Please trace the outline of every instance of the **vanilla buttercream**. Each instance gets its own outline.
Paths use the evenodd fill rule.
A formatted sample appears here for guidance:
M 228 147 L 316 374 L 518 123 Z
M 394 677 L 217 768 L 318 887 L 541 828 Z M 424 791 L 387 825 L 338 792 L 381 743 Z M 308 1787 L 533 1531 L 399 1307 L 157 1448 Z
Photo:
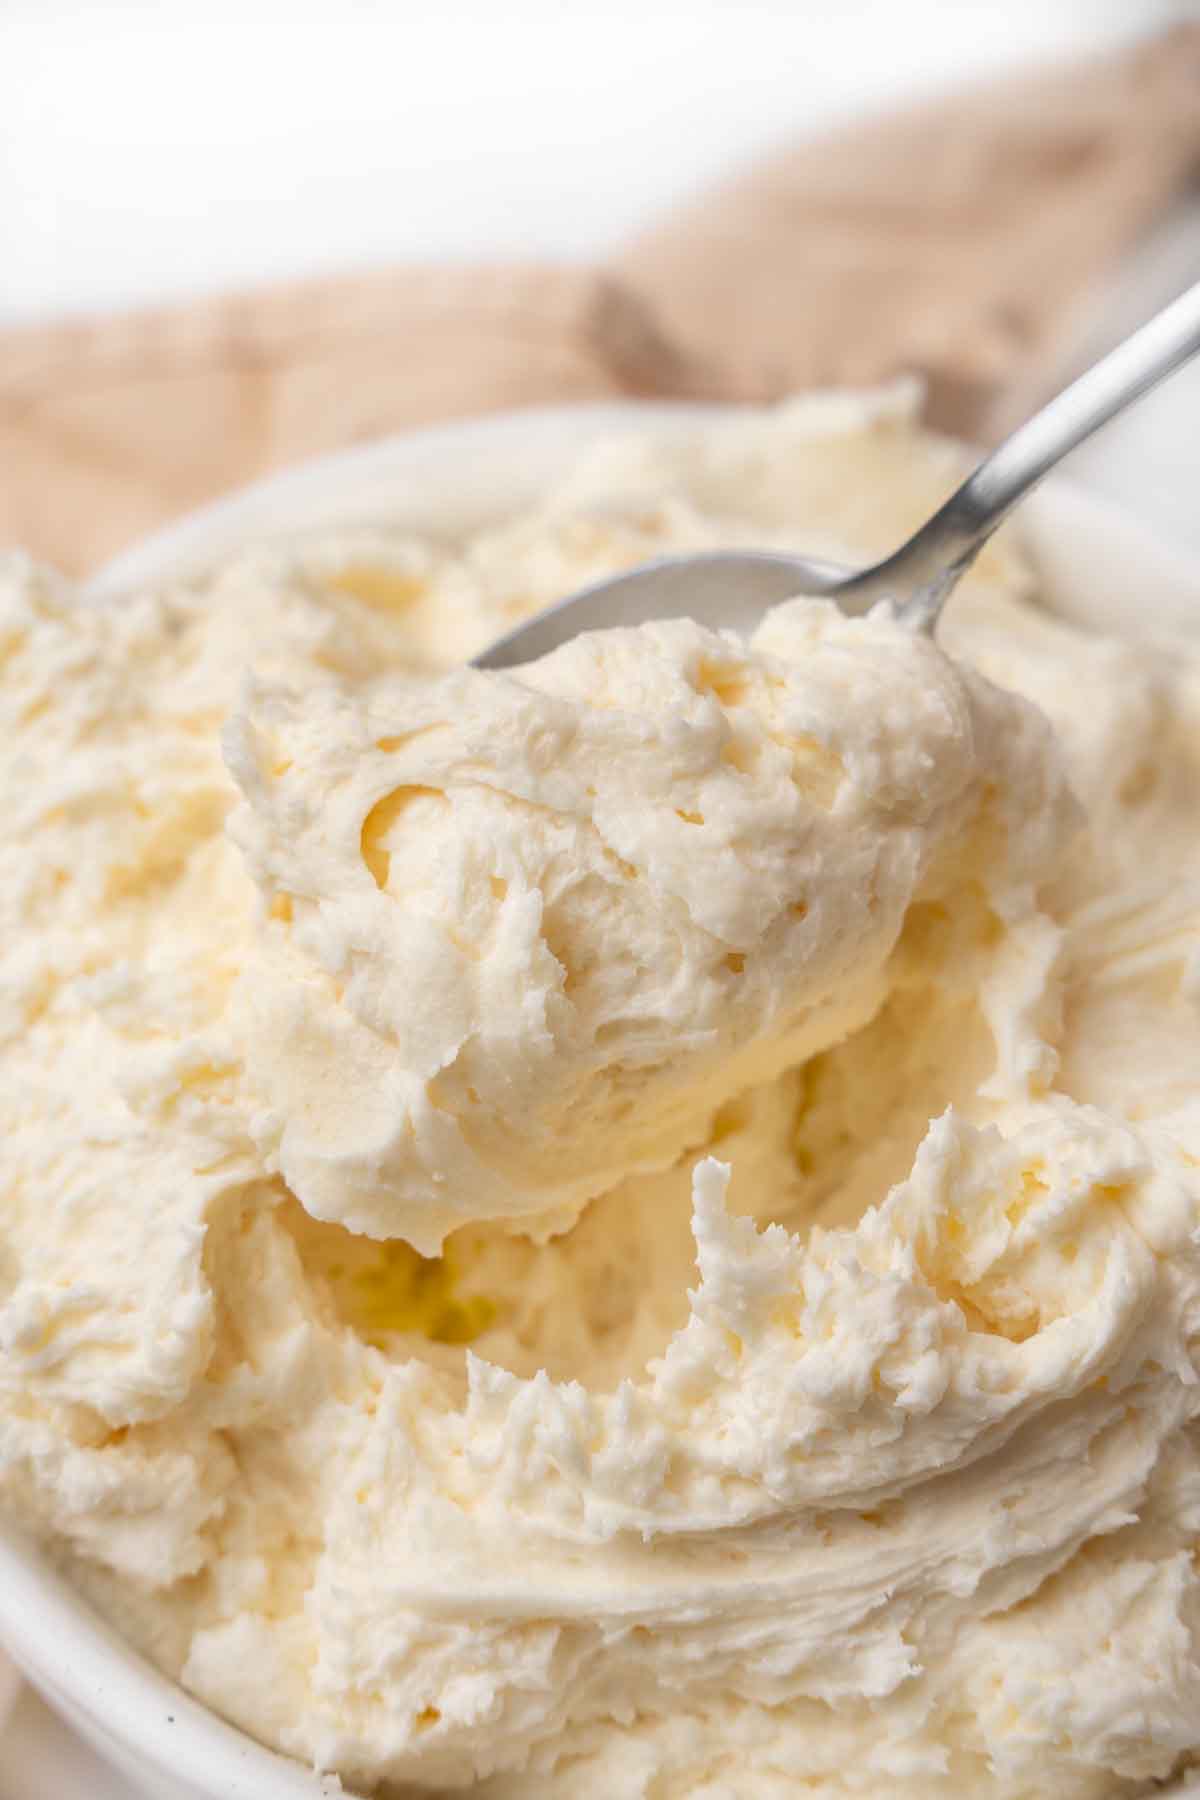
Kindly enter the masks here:
M 1040 715 L 952 664 L 927 640 L 884 618 L 849 621 L 827 602 L 798 602 L 773 614 L 751 646 L 683 621 L 585 636 L 513 675 L 462 669 L 440 679 L 375 685 L 369 698 L 257 691 L 226 731 L 226 758 L 247 799 L 229 826 L 263 892 L 265 925 L 244 965 L 238 1032 L 250 1087 L 263 1098 L 255 1137 L 309 1213 L 434 1254 L 455 1225 L 498 1216 L 562 1228 L 585 1202 L 633 1172 L 669 1166 L 704 1137 L 723 1098 L 772 1079 L 860 1027 L 884 1003 L 887 961 L 911 904 L 968 882 L 1010 908 L 1068 829 L 1068 804 Z
M 157 1663 L 254 1734 L 357 1785 L 561 1800 L 784 1795 L 1133 1796 L 1200 1753 L 1200 1380 L 1200 980 L 1200 652 L 1093 639 L 1037 610 L 1037 575 L 1011 536 L 993 545 L 946 622 L 950 658 L 879 618 L 853 625 L 814 601 L 779 608 L 750 644 L 684 624 L 591 638 L 504 677 L 449 667 L 527 606 L 661 547 L 772 540 L 861 557 L 900 537 L 945 489 L 954 455 L 920 435 L 903 398 L 816 401 L 672 441 L 603 449 L 530 516 L 456 548 L 369 534 L 245 555 L 208 580 L 101 609 L 14 559 L 0 601 L 0 919 L 0 1500 L 55 1547 L 81 1587 Z

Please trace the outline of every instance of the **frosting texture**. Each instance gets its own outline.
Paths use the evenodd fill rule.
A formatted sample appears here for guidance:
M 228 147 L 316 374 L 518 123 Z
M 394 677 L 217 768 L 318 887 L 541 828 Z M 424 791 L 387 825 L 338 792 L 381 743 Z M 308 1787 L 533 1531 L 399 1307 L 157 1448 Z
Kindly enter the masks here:
M 956 453 L 922 434 L 901 393 L 813 400 L 666 443 L 637 438 L 595 452 L 531 513 L 452 547 L 374 532 L 244 554 L 208 578 L 100 609 L 17 556 L 0 577 L 0 1507 L 50 1543 L 82 1590 L 139 1648 L 228 1718 L 356 1790 L 540 1800 L 772 1800 L 772 1796 L 1131 1800 L 1200 1759 L 1200 652 L 1195 641 L 1115 642 L 1055 620 L 1017 534 L 1001 534 L 955 601 L 939 647 L 798 596 L 745 641 L 684 622 L 594 635 L 504 676 L 458 666 L 523 610 L 661 549 L 768 541 L 859 560 L 894 543 L 951 485 Z
M 226 731 L 227 759 L 248 800 L 229 824 L 263 893 L 265 926 L 244 962 L 239 1030 L 249 1084 L 264 1095 L 257 1137 L 309 1213 L 434 1254 L 455 1225 L 495 1216 L 561 1229 L 585 1202 L 636 1171 L 668 1167 L 704 1139 L 720 1102 L 838 1042 L 877 1011 L 888 990 L 884 967 L 913 901 L 968 884 L 1011 908 L 1067 832 L 1070 808 L 1042 720 L 1026 706 L 955 666 L 926 640 L 885 619 L 847 621 L 827 602 L 779 608 L 749 646 L 684 621 L 584 636 L 512 676 L 464 668 L 440 679 L 378 684 L 369 697 L 258 691 Z

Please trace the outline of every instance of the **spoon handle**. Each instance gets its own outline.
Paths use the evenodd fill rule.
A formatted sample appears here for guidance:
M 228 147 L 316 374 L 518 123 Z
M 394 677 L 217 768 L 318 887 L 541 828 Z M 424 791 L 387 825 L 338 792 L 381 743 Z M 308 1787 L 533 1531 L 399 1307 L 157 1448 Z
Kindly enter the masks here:
M 1057 395 L 986 458 L 922 528 L 891 557 L 848 582 L 843 592 L 865 599 L 901 596 L 897 614 L 910 626 L 932 631 L 948 594 L 1006 515 L 1065 455 L 1200 351 L 1200 282 L 1190 288 Z

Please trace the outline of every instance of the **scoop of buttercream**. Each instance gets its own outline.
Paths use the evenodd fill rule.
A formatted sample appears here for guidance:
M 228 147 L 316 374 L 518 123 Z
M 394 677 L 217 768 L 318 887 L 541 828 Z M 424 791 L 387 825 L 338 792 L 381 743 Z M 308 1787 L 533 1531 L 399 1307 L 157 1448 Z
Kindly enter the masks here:
M 1009 909 L 1047 867 L 1073 810 L 1044 721 L 1025 703 L 994 688 L 882 614 L 850 621 L 825 602 L 798 601 L 776 610 L 751 643 L 682 620 L 588 635 L 511 674 L 461 669 L 439 679 L 382 681 L 368 696 L 253 688 L 226 733 L 226 758 L 245 798 L 229 826 L 263 895 L 262 921 L 234 1006 L 259 1138 L 309 1212 L 379 1237 L 401 1236 L 427 1254 L 467 1220 L 506 1218 L 537 1234 L 562 1228 L 587 1200 L 633 1171 L 662 1167 L 704 1141 L 721 1101 L 838 1041 L 873 1015 L 888 992 L 887 962 L 911 903 L 970 882 Z

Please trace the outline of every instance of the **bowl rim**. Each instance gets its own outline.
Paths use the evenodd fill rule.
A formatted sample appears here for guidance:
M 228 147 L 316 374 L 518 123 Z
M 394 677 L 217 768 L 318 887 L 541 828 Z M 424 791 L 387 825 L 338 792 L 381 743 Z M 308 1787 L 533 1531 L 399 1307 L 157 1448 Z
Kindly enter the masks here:
M 532 495 L 544 488 L 558 459 L 603 436 L 645 428 L 683 434 L 710 421 L 756 415 L 762 408 L 683 402 L 618 400 L 512 409 L 399 431 L 369 442 L 303 460 L 193 509 L 116 554 L 82 585 L 90 599 L 109 599 L 165 579 L 197 578 L 247 542 L 266 544 L 393 520 L 396 497 L 430 530 L 426 501 L 433 503 L 434 527 L 452 535 L 492 513 L 499 518 L 522 503 L 514 494 L 518 472 L 509 462 L 497 478 L 496 456 L 518 436 L 525 461 L 538 469 L 533 479 L 519 483 Z M 444 503 L 451 464 L 457 485 L 449 507 Z M 408 491 L 397 496 L 397 483 L 408 482 Z M 421 480 L 432 467 L 433 483 Z
M 757 415 L 763 408 L 620 401 L 514 410 L 394 434 L 376 442 L 313 458 L 185 515 L 114 558 L 80 590 L 87 601 L 112 601 L 138 587 L 197 576 L 243 546 L 373 524 L 395 524 L 403 513 L 443 522 L 452 531 L 500 519 L 543 490 L 562 461 L 598 439 L 634 432 L 686 433 L 704 424 Z M 181 1780 L 214 1800 L 311 1800 L 348 1790 L 251 1738 L 155 1669 L 64 1579 L 47 1551 L 0 1518 L 0 1641 L 50 1706 L 111 1756 L 126 1759 L 164 1783 Z M 1111 566 L 1139 575 L 1136 590 L 1114 584 L 1111 604 L 1090 611 L 1092 625 L 1146 632 L 1137 594 L 1148 583 L 1171 597 L 1166 611 L 1173 623 L 1200 622 L 1200 560 L 1165 542 L 1126 510 L 1056 474 L 1021 508 L 1029 539 L 1051 587 L 1086 544 L 1098 579 Z M 1089 609 L 1082 605 L 1060 609 L 1084 623 Z

